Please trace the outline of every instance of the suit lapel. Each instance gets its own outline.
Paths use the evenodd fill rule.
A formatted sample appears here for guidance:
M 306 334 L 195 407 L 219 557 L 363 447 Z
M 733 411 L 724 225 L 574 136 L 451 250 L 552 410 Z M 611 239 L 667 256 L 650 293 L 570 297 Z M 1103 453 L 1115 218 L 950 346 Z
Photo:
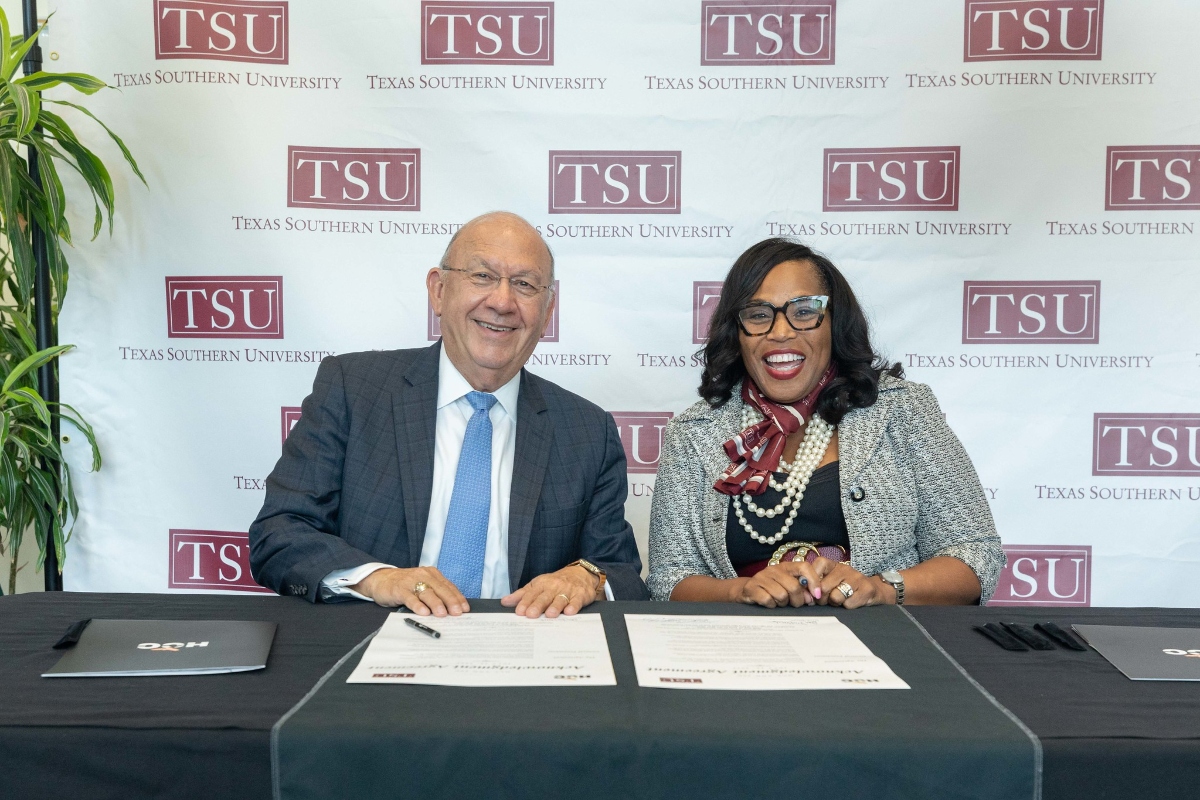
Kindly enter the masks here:
M 405 514 L 410 567 L 418 566 L 430 508 L 434 463 L 440 343 L 436 343 L 416 358 L 405 373 L 400 390 L 393 395 L 393 410 Z
M 508 538 L 510 589 L 516 590 L 524 570 L 532 529 L 533 520 L 540 497 L 553 440 L 552 424 L 537 379 L 522 369 L 518 404 L 516 438 L 509 510 Z
M 853 409 L 845 415 L 838 427 L 838 441 L 841 482 L 843 486 L 854 486 L 870 458 L 878 447 L 887 426 L 888 417 L 892 407 L 891 398 L 882 381 L 877 403 L 869 407 Z

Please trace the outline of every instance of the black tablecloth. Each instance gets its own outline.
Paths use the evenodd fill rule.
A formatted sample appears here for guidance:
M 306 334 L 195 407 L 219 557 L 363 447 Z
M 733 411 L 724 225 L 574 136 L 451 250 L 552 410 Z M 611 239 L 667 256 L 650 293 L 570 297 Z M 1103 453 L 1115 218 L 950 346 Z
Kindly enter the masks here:
M 362 656 L 354 654 L 280 726 L 274 753 L 282 800 L 317 800 L 337 795 L 380 798 L 535 798 L 558 797 L 665 800 L 822 797 L 859 798 L 1032 798 L 1040 767 L 1037 743 L 959 671 L 897 606 L 885 606 L 849 612 L 828 608 L 770 610 L 729 604 L 596 603 L 585 612 L 601 614 L 618 686 L 485 688 L 349 684 L 345 681 Z M 722 691 L 640 688 L 623 616 L 638 613 L 685 615 L 837 616 L 911 688 L 906 690 L 784 691 Z M 473 602 L 473 613 L 502 612 L 497 601 Z
M 248 596 L 49 593 L 0 597 L 0 798 L 270 798 L 269 737 L 271 726 L 299 700 L 340 657 L 382 624 L 387 612 L 370 604 L 312 605 L 299 598 Z M 266 670 L 227 675 L 120 678 L 43 679 L 39 677 L 63 655 L 50 648 L 71 623 L 83 618 L 268 620 L 279 624 Z
M 0 597 L 0 798 L 270 798 L 269 729 L 338 659 L 380 625 L 387 612 L 364 603 L 317 607 L 294 598 L 184 595 L 96 595 L 69 593 Z M 1077 654 L 1064 651 L 1007 653 L 970 629 L 972 624 L 996 620 L 1054 620 L 1065 627 L 1073 623 L 1200 627 L 1200 610 L 1088 609 L 915 608 L 908 609 L 969 672 L 1043 740 L 1045 798 L 1193 797 L 1200 785 L 1200 684 L 1130 682 L 1094 652 Z M 59 658 L 50 646 L 72 621 L 85 618 L 260 619 L 278 621 L 279 628 L 267 671 L 200 677 L 47 680 L 37 677 Z
M 1093 624 L 1200 628 L 1200 609 L 1011 608 L 909 608 L 934 638 L 977 680 L 1033 730 L 1044 745 L 1044 791 L 1047 798 L 1087 798 L 1200 797 L 1200 683 L 1131 681 L 1094 650 L 1077 652 L 1067 650 L 1007 652 L 971 629 L 973 625 L 994 621 L 1055 622 L 1067 630 L 1073 624 Z

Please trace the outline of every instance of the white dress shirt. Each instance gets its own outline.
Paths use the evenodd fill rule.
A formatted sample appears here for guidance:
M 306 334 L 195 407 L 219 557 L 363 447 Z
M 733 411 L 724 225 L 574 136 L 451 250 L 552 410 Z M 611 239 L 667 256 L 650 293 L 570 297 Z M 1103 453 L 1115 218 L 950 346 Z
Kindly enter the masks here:
M 440 352 L 435 441 L 434 471 L 428 520 L 419 562 L 421 566 L 436 566 L 440 553 L 460 455 L 468 423 L 474 411 L 466 396 L 473 388 L 455 367 L 442 347 Z M 498 400 L 489 411 L 492 428 L 491 501 L 485 551 L 481 598 L 498 599 L 510 593 L 508 533 L 509 508 L 516 439 L 517 405 L 521 377 L 519 373 L 493 393 Z M 356 584 L 373 572 L 391 565 L 373 562 L 354 568 L 332 572 L 323 579 L 320 591 L 322 598 L 343 595 L 369 599 L 347 588 Z

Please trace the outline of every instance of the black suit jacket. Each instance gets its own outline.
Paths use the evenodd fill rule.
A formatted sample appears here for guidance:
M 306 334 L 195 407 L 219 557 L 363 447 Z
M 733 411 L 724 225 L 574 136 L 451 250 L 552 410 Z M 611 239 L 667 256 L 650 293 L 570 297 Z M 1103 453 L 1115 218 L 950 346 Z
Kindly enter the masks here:
M 379 560 L 400 567 L 418 567 L 429 511 L 433 478 L 440 343 L 423 349 L 354 353 L 324 359 L 300 418 L 284 444 L 282 456 L 267 481 L 265 504 L 249 531 L 251 568 L 257 582 L 281 594 L 300 595 L 316 602 L 322 577 L 333 571 Z M 623 516 L 627 487 L 625 455 L 613 417 L 594 404 L 524 370 L 521 374 L 508 530 L 509 570 L 513 589 L 582 557 L 605 569 L 618 600 L 649 599 L 632 530 Z

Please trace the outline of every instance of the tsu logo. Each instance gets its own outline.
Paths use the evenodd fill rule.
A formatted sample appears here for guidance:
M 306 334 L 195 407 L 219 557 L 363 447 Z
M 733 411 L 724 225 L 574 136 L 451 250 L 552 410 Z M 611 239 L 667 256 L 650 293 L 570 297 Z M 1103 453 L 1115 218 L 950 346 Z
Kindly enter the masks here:
M 549 151 L 549 214 L 681 214 L 680 197 L 681 151 Z
M 279 64 L 288 64 L 288 2 L 212 2 L 208 0 L 154 0 L 156 59 L 207 59 Z
M 1048 343 L 1081 344 L 1098 344 L 1100 281 L 965 281 L 964 286 L 962 344 L 1007 343 L 1041 344 Z
M 389 148 L 323 148 L 290 146 L 289 150 L 288 207 L 333 208 L 385 211 L 420 211 L 420 150 Z
M 723 285 L 722 282 L 693 281 L 693 344 L 703 344 L 708 341 L 711 319 L 718 303 Z
M 252 579 L 248 561 L 249 547 L 247 533 L 173 529 L 169 531 L 170 555 L 168 589 L 215 589 L 271 593 Z
M 1000 576 L 996 591 L 988 606 L 1090 606 L 1091 546 L 1004 545 L 1008 562 Z
M 670 412 L 611 412 L 618 427 L 627 460 L 627 469 L 628 473 L 653 474 L 657 471 L 666 425 L 674 415 Z
M 561 299 L 559 292 L 560 280 L 554 280 L 554 287 L 556 301 L 543 335 L 539 338 L 539 342 L 547 342 L 552 343 L 559 342 L 559 334 Z M 438 340 L 441 336 L 440 318 L 434 313 L 432 304 L 427 300 L 427 337 L 430 342 Z
M 1008 60 L 1100 60 L 1103 28 L 1103 0 L 965 0 L 964 62 Z
M 301 416 L 302 407 L 281 407 L 281 431 L 282 441 L 285 442 Z
M 1105 210 L 1200 210 L 1200 146 L 1145 146 L 1141 147 L 1108 147 Z
M 1200 430 L 1200 414 L 1098 414 L 1094 415 L 1092 475 L 1170 476 L 1200 476 L 1200 456 L 1198 452 L 1197 435 Z
M 284 339 L 283 323 L 282 276 L 167 276 L 166 283 L 168 338 Z
M 824 149 L 823 211 L 958 211 L 960 147 L 936 147 L 857 149 Z
M 461 64 L 554 65 L 554 3 L 456 2 L 422 2 L 422 64 Z
M 834 64 L 834 37 L 836 0 L 825 2 L 786 2 L 766 3 L 729 0 L 722 2 L 701 2 L 702 65 L 741 65 Z

